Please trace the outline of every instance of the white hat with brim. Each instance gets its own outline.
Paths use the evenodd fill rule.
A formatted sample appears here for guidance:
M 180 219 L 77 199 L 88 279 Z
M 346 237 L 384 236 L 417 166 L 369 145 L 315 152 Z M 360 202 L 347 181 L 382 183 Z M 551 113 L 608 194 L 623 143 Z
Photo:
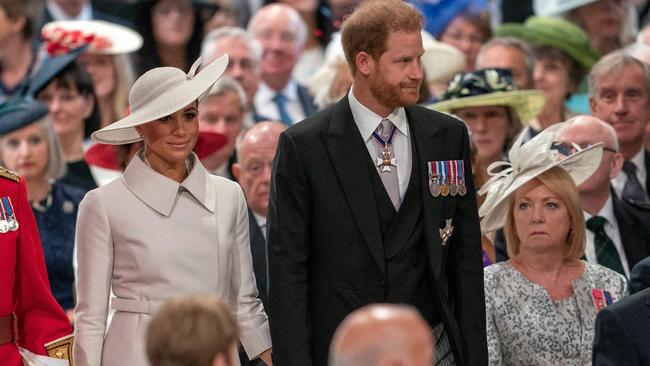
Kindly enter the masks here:
M 433 36 L 423 31 L 423 46 L 425 51 L 421 58 L 421 62 L 428 83 L 439 82 L 447 82 L 457 73 L 465 69 L 466 63 L 464 54 L 459 50 L 453 46 L 436 40 Z
M 527 125 L 539 112 L 543 106 L 545 99 L 544 95 L 538 90 L 511 90 L 513 91 L 494 92 L 471 96 L 455 98 L 446 100 L 430 105 L 429 108 L 446 113 L 454 113 L 454 111 L 463 108 L 489 106 L 500 106 L 511 107 L 514 111 L 522 124 Z
M 126 117 L 111 124 L 95 132 L 91 136 L 93 140 L 102 143 L 116 145 L 131 143 L 142 140 L 135 127 L 172 114 L 206 95 L 213 85 L 224 72 L 228 63 L 228 56 L 224 55 L 196 73 L 196 71 L 201 63 L 201 58 L 197 59 L 187 74 L 178 68 L 170 67 L 159 67 L 148 71 L 136 80 L 130 92 L 129 97 L 130 114 Z
M 485 200 L 479 209 L 479 217 L 481 217 L 481 232 L 486 233 L 496 231 L 504 226 L 508 210 L 508 198 L 519 188 L 541 174 L 555 167 L 560 167 L 567 171 L 577 186 L 581 184 L 593 174 L 600 165 L 603 149 L 603 144 L 599 143 L 584 149 L 574 145 L 576 152 L 567 157 L 552 147 L 558 140 L 558 131 L 568 123 L 563 121 L 544 130 L 522 145 L 523 140 L 528 134 L 528 129 L 524 130 L 514 143 L 508 154 L 510 162 L 501 161 L 491 164 L 488 168 L 488 172 L 492 177 L 480 188 L 478 195 L 487 194 Z
M 62 46 L 70 48 L 75 48 L 82 44 L 88 43 L 90 45 L 86 52 L 97 54 L 106 54 L 113 55 L 130 53 L 139 50 L 143 43 L 143 38 L 139 33 L 119 24 L 98 20 L 64 20 L 50 22 L 44 25 L 41 31 L 41 36 L 46 43 L 51 42 L 57 43 Z
M 542 16 L 563 16 L 567 12 L 573 9 L 598 1 L 599 0 L 533 0 L 533 7 L 535 15 Z

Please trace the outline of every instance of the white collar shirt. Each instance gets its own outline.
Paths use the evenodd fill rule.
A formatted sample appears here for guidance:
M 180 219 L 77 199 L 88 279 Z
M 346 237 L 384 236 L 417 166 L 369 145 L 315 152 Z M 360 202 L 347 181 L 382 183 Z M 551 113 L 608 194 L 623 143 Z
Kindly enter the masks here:
M 258 84 L 258 89 L 254 98 L 254 106 L 258 115 L 278 121 L 281 121 L 279 109 L 273 98 L 279 93 L 270 88 L 270 87 L 262 81 Z M 286 109 L 289 116 L 291 118 L 292 124 L 296 124 L 306 118 L 298 93 L 298 87 L 296 83 L 291 80 L 280 93 L 286 98 Z
M 396 126 L 397 130 L 393 138 L 392 144 L 397 167 L 397 172 L 400 195 L 400 200 L 403 201 L 410 177 L 412 167 L 411 142 L 409 135 L 409 127 L 404 107 L 397 108 L 386 117 Z M 371 159 L 374 165 L 381 153 L 382 149 L 377 141 L 372 137 L 372 133 L 376 130 L 384 118 L 369 109 L 358 101 L 354 95 L 354 86 L 351 91 L 347 94 L 352 114 L 357 127 L 366 146 Z M 378 175 L 380 172 L 379 167 L 377 167 Z
M 605 232 L 613 242 L 615 246 L 623 267 L 626 277 L 629 278 L 629 266 L 622 243 L 620 235 L 618 223 L 614 214 L 613 205 L 613 200 L 610 194 L 605 204 L 598 214 L 600 216 L 606 219 L 604 227 Z M 586 240 L 585 255 L 588 261 L 594 263 L 598 263 L 595 246 L 595 234 L 590 230 L 586 228 Z M 585 218 L 585 222 L 593 216 L 585 211 L 584 214 Z

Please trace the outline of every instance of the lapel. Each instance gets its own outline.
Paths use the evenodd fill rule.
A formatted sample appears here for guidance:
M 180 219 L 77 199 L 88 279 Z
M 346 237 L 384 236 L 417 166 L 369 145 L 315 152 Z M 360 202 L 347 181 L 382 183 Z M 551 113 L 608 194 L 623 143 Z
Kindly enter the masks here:
M 251 209 L 248 209 L 249 221 L 249 230 L 251 254 L 254 272 L 260 297 L 266 304 L 267 288 L 267 262 L 266 241 Z
M 407 107 L 406 112 L 411 132 L 414 138 L 413 148 L 417 150 L 415 155 L 419 161 L 413 161 L 413 166 L 417 165 L 421 173 L 419 177 L 420 181 L 420 193 L 422 201 L 423 216 L 424 220 L 423 224 L 425 237 L 434 275 L 439 279 L 442 266 L 442 247 L 440 241 L 439 231 L 440 219 L 445 198 L 441 197 L 434 198 L 429 191 L 429 185 L 427 169 L 427 162 L 439 160 L 444 160 L 451 159 L 445 153 L 447 130 L 436 127 L 436 123 L 419 112 L 416 107 Z
M 381 271 L 385 274 L 385 259 L 379 221 L 376 214 L 377 210 L 373 195 L 372 183 L 369 177 L 372 172 L 368 167 L 372 165 L 367 149 L 353 118 L 347 96 L 335 104 L 332 109 L 328 131 L 321 136 L 353 216 L 370 251 Z
M 625 206 L 628 205 L 612 195 L 614 212 L 619 228 L 620 238 L 624 248 L 625 255 L 627 259 L 630 269 L 638 262 L 645 257 L 645 242 L 646 238 L 643 237 L 643 231 L 638 229 L 639 221 Z

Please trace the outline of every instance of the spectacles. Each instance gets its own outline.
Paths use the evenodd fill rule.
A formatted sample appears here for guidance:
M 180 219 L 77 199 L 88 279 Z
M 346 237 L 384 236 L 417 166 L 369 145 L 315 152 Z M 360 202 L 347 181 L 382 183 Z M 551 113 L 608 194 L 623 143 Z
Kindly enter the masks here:
M 551 150 L 556 150 L 563 155 L 568 156 L 573 154 L 581 150 L 583 150 L 595 145 L 588 143 L 580 145 L 576 144 L 572 144 L 560 142 L 554 142 L 551 146 Z M 609 147 L 603 146 L 603 150 L 608 152 L 617 153 L 618 151 L 614 149 Z

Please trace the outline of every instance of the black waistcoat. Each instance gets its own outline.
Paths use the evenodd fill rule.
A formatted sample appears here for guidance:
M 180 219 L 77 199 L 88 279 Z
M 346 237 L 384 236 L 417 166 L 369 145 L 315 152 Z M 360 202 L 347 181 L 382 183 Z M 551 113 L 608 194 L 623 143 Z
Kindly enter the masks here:
M 375 199 L 382 237 L 386 266 L 385 302 L 394 303 L 404 303 L 416 307 L 427 321 L 433 326 L 440 322 L 433 295 L 433 282 L 431 278 L 432 274 L 430 270 L 423 227 L 421 174 L 424 172 L 420 166 L 414 141 L 411 134 L 412 162 L 412 169 L 406 193 L 397 213 L 378 174 L 371 174 L 372 188 Z

